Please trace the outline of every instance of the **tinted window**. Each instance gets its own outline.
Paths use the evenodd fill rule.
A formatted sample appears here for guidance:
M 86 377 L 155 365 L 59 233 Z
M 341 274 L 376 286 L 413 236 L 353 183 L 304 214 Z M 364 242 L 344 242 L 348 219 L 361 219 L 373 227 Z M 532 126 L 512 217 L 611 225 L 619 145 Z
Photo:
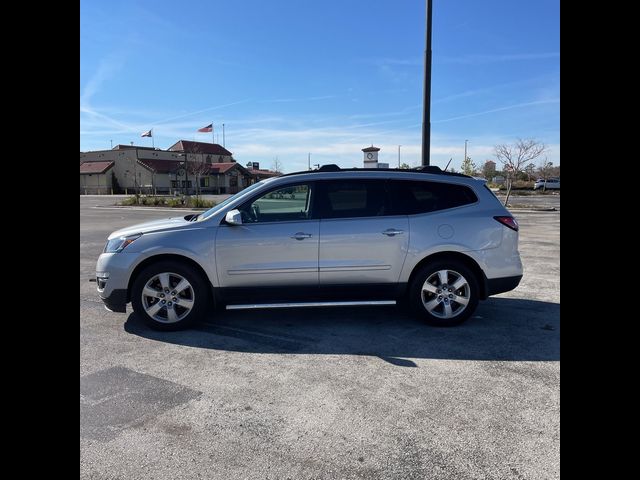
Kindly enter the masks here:
M 300 184 L 280 188 L 269 192 L 244 204 L 238 208 L 241 213 L 243 223 L 258 223 L 284 221 L 308 220 L 311 215 L 310 207 L 311 203 L 311 186 L 307 184 Z
M 392 180 L 389 187 L 390 189 L 391 207 L 393 214 L 413 214 L 424 213 L 456 207 L 476 202 L 477 198 L 474 192 L 466 186 L 437 182 Z
M 388 215 L 388 209 L 385 205 L 386 192 L 385 185 L 385 180 L 333 180 L 320 182 L 320 192 L 321 218 L 330 218 L 369 217 Z

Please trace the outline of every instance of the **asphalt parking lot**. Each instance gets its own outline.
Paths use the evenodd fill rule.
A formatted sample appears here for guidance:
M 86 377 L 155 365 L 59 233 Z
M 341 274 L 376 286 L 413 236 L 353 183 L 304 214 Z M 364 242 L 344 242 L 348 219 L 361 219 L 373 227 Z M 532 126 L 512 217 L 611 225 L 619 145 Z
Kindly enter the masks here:
M 390 479 L 559 479 L 559 380 L 560 374 L 559 211 L 512 210 L 520 224 L 520 249 L 526 273 L 518 289 L 481 302 L 474 317 L 461 326 L 447 330 L 427 326 L 396 307 L 236 311 L 219 312 L 192 331 L 168 333 L 150 331 L 132 315 L 105 311 L 90 279 L 108 233 L 126 225 L 179 214 L 175 210 L 104 208 L 114 202 L 110 197 L 81 197 L 80 266 L 80 413 L 81 477 L 101 479 Z

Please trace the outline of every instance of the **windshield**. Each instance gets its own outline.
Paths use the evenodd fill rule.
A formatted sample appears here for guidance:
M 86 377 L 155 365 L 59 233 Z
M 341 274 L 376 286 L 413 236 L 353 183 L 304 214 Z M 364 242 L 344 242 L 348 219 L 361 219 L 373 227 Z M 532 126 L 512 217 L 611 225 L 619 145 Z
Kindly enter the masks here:
M 269 178 L 256 183 L 245 189 L 228 198 L 222 202 L 216 205 L 210 209 L 200 214 L 197 221 L 202 221 L 207 219 L 213 215 L 224 209 L 227 205 L 243 196 L 264 185 L 268 182 L 276 178 Z

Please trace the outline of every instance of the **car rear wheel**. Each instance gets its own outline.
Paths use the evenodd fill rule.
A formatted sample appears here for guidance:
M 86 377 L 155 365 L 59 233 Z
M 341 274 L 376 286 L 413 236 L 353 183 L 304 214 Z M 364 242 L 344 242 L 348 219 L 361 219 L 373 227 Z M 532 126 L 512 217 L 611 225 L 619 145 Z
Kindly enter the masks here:
M 191 267 L 175 261 L 162 261 L 151 265 L 142 270 L 135 280 L 133 285 L 131 299 L 134 311 L 151 327 L 158 330 L 177 330 L 185 328 L 202 318 L 209 303 L 209 296 L 205 281 L 200 274 Z
M 413 310 L 420 318 L 432 325 L 445 327 L 457 325 L 465 321 L 475 312 L 479 299 L 479 286 L 475 275 L 464 263 L 453 260 L 441 260 L 425 266 L 416 274 L 410 287 L 409 300 Z

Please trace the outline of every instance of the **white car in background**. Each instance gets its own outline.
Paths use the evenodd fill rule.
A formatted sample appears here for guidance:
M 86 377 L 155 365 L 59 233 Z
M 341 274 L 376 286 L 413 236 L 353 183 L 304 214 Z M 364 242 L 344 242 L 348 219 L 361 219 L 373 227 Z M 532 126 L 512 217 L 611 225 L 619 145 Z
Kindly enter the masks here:
M 544 179 L 540 179 L 536 180 L 533 188 L 534 190 L 543 189 L 549 190 L 554 189 L 560 190 L 560 178 L 550 178 L 545 181 Z

